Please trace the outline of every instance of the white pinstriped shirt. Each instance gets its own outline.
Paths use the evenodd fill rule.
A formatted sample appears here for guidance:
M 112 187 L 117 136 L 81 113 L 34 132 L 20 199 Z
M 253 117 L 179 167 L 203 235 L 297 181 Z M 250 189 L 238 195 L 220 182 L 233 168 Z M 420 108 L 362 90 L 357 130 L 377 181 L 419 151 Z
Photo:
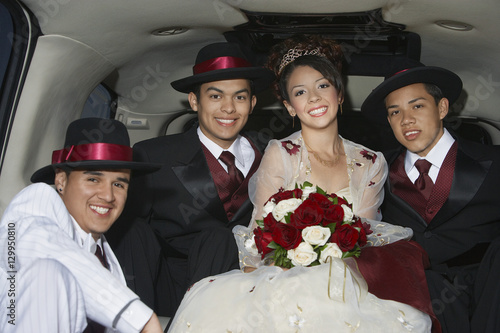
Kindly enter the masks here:
M 18 194 L 7 207 L 0 223 L 0 332 L 13 330 L 8 321 L 8 306 L 16 296 L 12 297 L 11 287 L 8 278 L 22 274 L 24 268 L 28 267 L 38 259 L 42 258 L 55 260 L 66 268 L 76 280 L 82 292 L 86 311 L 77 315 L 84 321 L 87 317 L 108 327 L 112 327 L 121 332 L 139 332 L 152 315 L 152 310 L 142 303 L 134 293 L 126 287 L 122 271 L 109 245 L 104 241 L 103 246 L 111 266 L 109 271 L 103 267 L 95 255 L 89 252 L 90 248 L 84 249 L 85 242 L 81 243 L 81 238 L 74 225 L 71 217 L 60 197 L 51 186 L 41 183 L 37 183 L 27 187 Z M 32 322 L 34 331 L 43 326 L 43 321 L 54 321 L 58 318 L 39 318 L 23 318 Z M 14 295 L 19 295 L 22 291 L 16 289 Z M 51 299 L 46 299 L 46 305 L 50 306 Z M 68 323 L 62 323 L 62 327 L 68 327 Z M 18 312 L 17 321 L 21 318 Z M 33 295 L 34 298 L 40 295 Z

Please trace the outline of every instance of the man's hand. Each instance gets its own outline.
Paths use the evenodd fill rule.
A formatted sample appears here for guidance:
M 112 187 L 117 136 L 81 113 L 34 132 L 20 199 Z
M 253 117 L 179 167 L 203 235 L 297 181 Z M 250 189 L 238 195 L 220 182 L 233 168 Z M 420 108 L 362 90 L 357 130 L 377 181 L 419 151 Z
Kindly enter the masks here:
M 154 312 L 151 317 L 144 327 L 141 332 L 144 333 L 162 333 L 164 332 L 160 324 L 160 322 L 156 314 Z

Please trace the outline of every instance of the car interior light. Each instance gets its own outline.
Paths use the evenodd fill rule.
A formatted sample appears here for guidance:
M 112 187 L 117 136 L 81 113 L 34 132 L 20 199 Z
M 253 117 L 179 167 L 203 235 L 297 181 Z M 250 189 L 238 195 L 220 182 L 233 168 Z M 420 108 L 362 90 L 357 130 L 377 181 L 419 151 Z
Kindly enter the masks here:
M 161 28 L 154 30 L 151 34 L 155 36 L 171 36 L 181 34 L 188 31 L 189 29 L 185 27 L 165 27 Z
M 441 20 L 434 22 L 439 26 L 448 29 L 458 31 L 469 31 L 473 29 L 473 26 L 466 23 L 456 21 L 448 20 Z

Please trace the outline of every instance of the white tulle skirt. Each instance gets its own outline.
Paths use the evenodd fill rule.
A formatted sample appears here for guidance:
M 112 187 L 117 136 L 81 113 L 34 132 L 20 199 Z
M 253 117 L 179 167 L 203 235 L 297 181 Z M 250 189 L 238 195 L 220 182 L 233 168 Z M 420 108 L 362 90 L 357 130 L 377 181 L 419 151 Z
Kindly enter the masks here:
M 371 332 L 430 332 L 432 324 L 428 315 L 408 305 L 393 301 L 380 299 L 368 292 L 364 279 L 358 275 L 354 262 L 334 258 L 332 265 L 326 264 L 314 267 L 297 267 L 287 270 L 272 266 L 264 266 L 250 273 L 245 273 L 235 270 L 219 275 L 206 278 L 195 284 L 186 294 L 173 320 L 169 332 L 230 332 L 237 333 L 260 332 Z

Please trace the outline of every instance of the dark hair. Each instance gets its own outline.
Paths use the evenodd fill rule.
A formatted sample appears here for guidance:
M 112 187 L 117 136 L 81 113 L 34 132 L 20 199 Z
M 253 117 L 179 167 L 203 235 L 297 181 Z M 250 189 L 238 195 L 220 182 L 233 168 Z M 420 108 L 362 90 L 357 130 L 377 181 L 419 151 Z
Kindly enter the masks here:
M 205 83 L 206 82 L 202 83 L 201 83 L 194 85 L 192 91 L 195 95 L 198 101 L 200 100 L 201 90 L 201 85 Z M 250 96 L 256 95 L 255 94 L 254 83 L 252 80 L 248 79 L 247 79 L 249 83 L 250 87 Z
M 428 94 L 429 93 L 434 99 L 437 106 L 439 102 L 442 98 L 444 98 L 442 91 L 437 85 L 429 83 L 424 83 L 425 88 Z
M 436 85 L 435 84 L 427 83 L 423 83 L 425 89 L 428 94 L 434 99 L 436 106 L 440 103 L 439 102 L 444 96 L 441 89 Z M 387 96 L 384 99 L 384 105 L 386 104 Z
M 55 171 L 57 171 L 57 169 L 61 170 L 67 174 L 65 175 L 69 177 L 70 174 L 74 169 L 67 166 L 60 166 L 56 168 L 55 167 Z
M 342 68 L 343 55 L 341 47 L 337 42 L 317 36 L 297 35 L 274 46 L 271 51 L 266 67 L 273 71 L 276 75 L 276 80 L 274 84 L 275 95 L 281 100 L 290 100 L 286 89 L 287 83 L 291 74 L 297 67 L 304 66 L 308 66 L 318 71 L 336 88 L 340 95 L 344 96 L 344 84 L 341 72 Z M 317 50 L 317 54 L 311 54 L 300 56 L 286 65 L 280 70 L 283 57 L 290 50 L 295 48 L 305 51 Z

